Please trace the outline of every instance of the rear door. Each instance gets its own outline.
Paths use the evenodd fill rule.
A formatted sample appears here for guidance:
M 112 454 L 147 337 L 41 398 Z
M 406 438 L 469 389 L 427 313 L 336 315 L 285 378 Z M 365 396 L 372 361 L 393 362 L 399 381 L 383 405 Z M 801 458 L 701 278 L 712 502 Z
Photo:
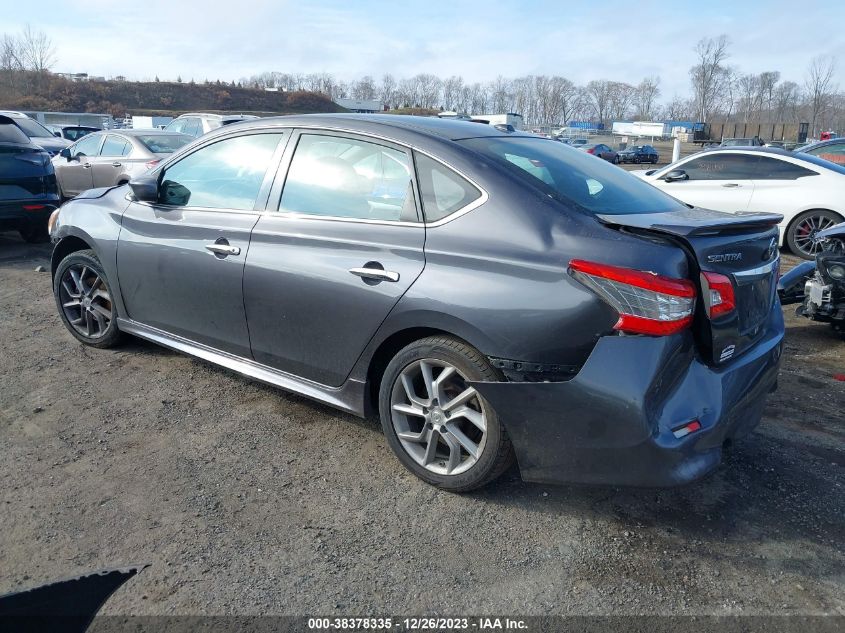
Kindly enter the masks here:
M 651 182 L 671 195 L 686 203 L 704 208 L 729 212 L 748 211 L 755 185 L 753 178 L 755 173 L 756 157 L 748 154 L 730 153 L 710 153 L 705 153 L 675 167 L 686 172 L 688 180 L 668 182 L 659 179 Z
M 264 206 L 286 134 L 275 129 L 227 136 L 202 145 L 176 162 L 166 166 L 159 177 L 159 201 L 154 204 L 132 202 L 124 213 L 117 254 L 118 276 L 129 319 L 241 357 L 250 357 L 250 347 L 243 302 L 243 270 L 250 242 L 250 234 Z
M 72 197 L 93 187 L 93 161 L 99 156 L 100 148 L 106 135 L 98 134 L 84 137 L 69 148 L 71 155 L 69 159 L 58 158 L 54 164 L 62 193 L 66 197 Z
M 91 160 L 93 187 L 106 187 L 116 185 L 118 178 L 124 171 L 123 159 L 132 151 L 132 146 L 128 139 L 115 134 L 108 134 L 99 152 L 99 156 Z
M 342 385 L 364 348 L 387 315 L 424 268 L 425 229 L 419 213 L 410 150 L 376 138 L 317 131 L 299 131 L 291 140 L 271 197 L 272 211 L 261 216 L 253 231 L 244 276 L 244 300 L 255 361 L 324 385 Z

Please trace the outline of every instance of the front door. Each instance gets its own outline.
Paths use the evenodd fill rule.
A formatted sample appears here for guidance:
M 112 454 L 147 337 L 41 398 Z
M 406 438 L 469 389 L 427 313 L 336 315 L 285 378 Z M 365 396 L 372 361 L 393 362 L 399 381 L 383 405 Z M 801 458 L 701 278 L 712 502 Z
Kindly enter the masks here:
M 657 181 L 653 182 L 666 192 L 684 202 L 698 207 L 721 211 L 732 212 L 744 211 L 748 209 L 754 190 L 755 184 L 753 177 L 755 173 L 756 157 L 748 154 L 720 153 L 704 154 L 672 168 L 685 171 L 689 179 L 671 182 Z
M 244 299 L 255 361 L 325 385 L 341 386 L 377 328 L 424 268 L 425 229 L 418 212 L 409 151 L 386 142 L 349 135 L 304 132 L 292 139 L 279 178 L 287 171 L 282 193 L 278 182 L 271 197 L 278 211 L 262 215 L 253 231 L 244 277 Z
M 274 170 L 268 169 L 279 159 L 276 150 L 286 133 L 276 132 L 233 135 L 201 146 L 175 163 L 165 166 L 159 180 L 159 201 L 155 204 L 132 202 L 124 213 L 117 254 L 118 277 L 128 317 L 136 321 L 239 356 L 250 357 L 249 338 L 244 311 L 242 287 L 244 265 L 250 245 L 250 233 L 264 205 Z
M 93 187 L 93 163 L 97 158 L 105 135 L 97 134 L 84 137 L 69 148 L 70 159 L 59 158 L 54 162 L 61 191 L 64 197 L 72 197 Z

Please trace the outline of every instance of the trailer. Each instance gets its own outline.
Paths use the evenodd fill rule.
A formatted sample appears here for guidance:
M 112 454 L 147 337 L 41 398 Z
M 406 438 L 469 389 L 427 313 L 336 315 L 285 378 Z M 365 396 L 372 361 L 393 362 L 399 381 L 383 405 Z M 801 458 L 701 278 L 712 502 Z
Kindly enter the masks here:
M 662 138 L 669 135 L 665 124 L 661 122 L 613 122 L 612 127 L 612 134 L 620 136 L 646 137 L 655 138 Z
M 472 116 L 472 120 L 476 122 L 485 123 L 492 125 L 497 125 L 512 126 L 513 129 L 517 130 L 521 130 L 523 126 L 523 118 L 521 114 L 513 113 L 504 113 L 500 114 L 481 114 Z

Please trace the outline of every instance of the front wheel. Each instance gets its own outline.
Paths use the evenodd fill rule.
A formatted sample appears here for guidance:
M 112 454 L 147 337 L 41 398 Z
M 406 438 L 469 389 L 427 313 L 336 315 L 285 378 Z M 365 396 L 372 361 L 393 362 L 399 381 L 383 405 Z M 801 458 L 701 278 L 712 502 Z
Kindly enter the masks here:
M 499 381 L 502 377 L 482 354 L 467 344 L 453 337 L 435 336 L 414 342 L 398 352 L 386 369 L 380 386 L 379 403 L 381 422 L 390 447 L 404 466 L 422 480 L 445 490 L 463 492 L 481 487 L 500 476 L 514 462 L 514 453 L 509 437 L 492 408 L 469 383 L 476 381 Z
M 617 154 L 613 159 L 613 164 L 619 164 L 620 162 L 620 160 Z
M 100 262 L 91 249 L 71 253 L 62 260 L 57 268 L 53 282 L 54 294 L 60 317 L 71 334 L 80 341 L 93 347 L 106 348 L 116 345 L 122 336 L 117 326 L 116 315 L 111 290 Z
M 804 259 L 812 260 L 822 249 L 822 244 L 815 239 L 818 232 L 843 221 L 842 217 L 832 211 L 824 210 L 811 210 L 798 215 L 788 228 L 786 235 L 786 241 L 791 251 L 796 255 Z

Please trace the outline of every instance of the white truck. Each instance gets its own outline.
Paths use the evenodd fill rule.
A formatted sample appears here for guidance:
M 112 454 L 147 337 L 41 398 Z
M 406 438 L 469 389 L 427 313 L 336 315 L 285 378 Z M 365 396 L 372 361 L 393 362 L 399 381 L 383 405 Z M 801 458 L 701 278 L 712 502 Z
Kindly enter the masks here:
M 656 138 L 661 138 L 667 135 L 665 123 L 656 122 L 613 122 L 612 127 L 612 134 L 622 136 L 631 136 L 639 138 L 645 137 Z

